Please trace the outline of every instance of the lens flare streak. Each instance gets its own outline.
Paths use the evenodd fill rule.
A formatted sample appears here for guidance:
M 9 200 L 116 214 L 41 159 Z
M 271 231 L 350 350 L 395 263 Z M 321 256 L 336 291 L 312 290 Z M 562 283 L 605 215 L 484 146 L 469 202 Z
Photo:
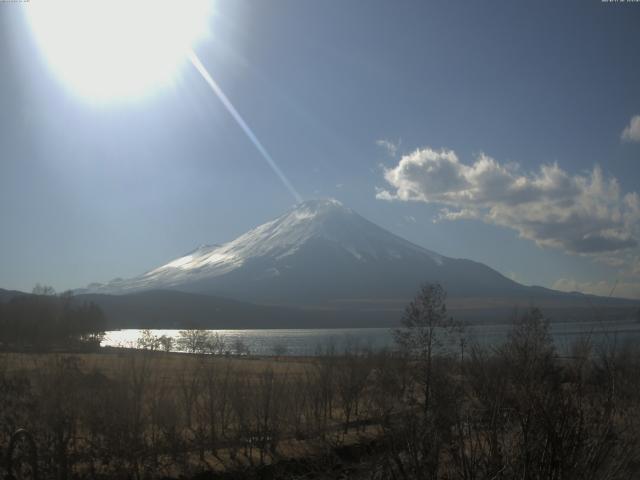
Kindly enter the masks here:
M 192 49 L 188 54 L 190 61 L 222 103 L 244 132 L 274 172 L 279 178 L 298 203 L 302 202 L 302 198 L 282 171 L 275 162 L 267 150 L 261 143 L 248 125 L 219 86 L 211 76 L 194 51 Z

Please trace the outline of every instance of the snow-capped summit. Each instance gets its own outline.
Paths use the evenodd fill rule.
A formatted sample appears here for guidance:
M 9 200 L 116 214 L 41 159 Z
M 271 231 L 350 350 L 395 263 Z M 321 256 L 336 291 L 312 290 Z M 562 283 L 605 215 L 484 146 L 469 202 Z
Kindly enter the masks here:
M 223 245 L 205 245 L 133 279 L 113 281 L 88 290 L 103 293 L 124 293 L 155 289 L 172 289 L 191 292 L 225 295 L 244 300 L 285 304 L 343 302 L 355 299 L 408 297 L 425 281 L 441 281 L 453 294 L 470 295 L 525 288 L 483 265 L 475 262 L 448 258 L 409 242 L 372 223 L 334 199 L 304 201 L 280 217 L 261 225 Z

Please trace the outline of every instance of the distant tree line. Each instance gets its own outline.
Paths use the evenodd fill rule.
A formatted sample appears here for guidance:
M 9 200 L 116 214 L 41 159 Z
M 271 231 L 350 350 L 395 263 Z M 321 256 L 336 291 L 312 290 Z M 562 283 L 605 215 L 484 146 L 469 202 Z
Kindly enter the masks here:
M 100 308 L 92 302 L 75 302 L 71 291 L 57 295 L 51 287 L 38 285 L 33 289 L 33 294 L 17 296 L 4 303 L 0 302 L 0 344 L 2 349 L 48 349 L 54 347 L 98 347 L 104 335 L 106 324 L 106 320 Z
M 218 332 L 214 333 L 207 330 L 196 329 L 180 330 L 176 339 L 165 335 L 154 335 L 152 331 L 148 329 L 143 329 L 136 343 L 136 347 L 145 350 L 170 352 L 176 351 L 194 354 L 227 355 L 248 355 L 251 353 L 249 348 L 245 343 L 239 335 L 231 342 L 226 342 Z

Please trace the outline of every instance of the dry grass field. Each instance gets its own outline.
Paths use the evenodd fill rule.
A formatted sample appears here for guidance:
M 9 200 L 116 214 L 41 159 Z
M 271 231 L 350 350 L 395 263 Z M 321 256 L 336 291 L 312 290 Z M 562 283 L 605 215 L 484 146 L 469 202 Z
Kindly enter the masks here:
M 35 433 L 39 445 L 53 442 L 39 454 L 49 461 L 44 467 L 52 476 L 76 474 L 90 476 L 95 471 L 115 478 L 127 471 L 140 472 L 151 469 L 159 476 L 179 476 L 204 471 L 228 472 L 249 469 L 282 461 L 319 459 L 333 449 L 368 442 L 379 433 L 372 425 L 352 423 L 365 417 L 364 409 L 357 415 L 350 412 L 348 421 L 333 379 L 339 358 L 227 356 L 136 350 L 105 349 L 94 353 L 0 353 L 0 371 L 5 381 L 3 391 L 5 398 L 25 398 L 26 413 L 17 405 L 13 425 L 26 426 Z M 115 457 L 105 464 L 103 455 Z M 350 399 L 348 408 L 352 409 L 356 398 Z M 345 421 L 354 424 L 345 429 Z
M 136 478 L 262 478 L 266 467 L 271 478 L 333 478 L 338 475 L 377 480 L 451 479 L 478 480 L 518 478 L 589 479 L 624 480 L 640 476 L 640 350 L 631 348 L 596 349 L 587 343 L 575 344 L 571 356 L 558 357 L 547 325 L 538 312 L 534 311 L 517 323 L 503 347 L 491 350 L 470 346 L 463 352 L 435 354 L 435 337 L 426 329 L 407 331 L 405 346 L 393 353 L 358 350 L 308 357 L 268 357 L 167 353 L 158 351 L 105 349 L 95 353 L 0 353 L 0 449 L 6 449 L 13 430 L 26 426 L 37 444 L 40 478 Z
M 113 348 L 90 353 L 0 353 L 0 366 L 6 373 L 32 375 L 55 360 L 74 358 L 80 361 L 79 366 L 82 372 L 98 371 L 112 379 L 120 378 L 122 373 L 133 366 L 145 364 L 151 374 L 177 379 L 186 372 L 192 372 L 202 368 L 231 368 L 236 375 L 251 378 L 270 368 L 275 374 L 303 375 L 313 361 L 313 357 L 293 357 L 217 356 L 202 354 L 151 352 L 139 350 Z

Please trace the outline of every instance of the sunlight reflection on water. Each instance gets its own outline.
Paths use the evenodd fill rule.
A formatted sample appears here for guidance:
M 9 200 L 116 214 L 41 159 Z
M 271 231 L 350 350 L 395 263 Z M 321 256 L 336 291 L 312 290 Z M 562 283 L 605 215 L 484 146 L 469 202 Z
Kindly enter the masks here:
M 352 329 L 267 329 L 245 330 L 209 330 L 213 335 L 218 334 L 224 344 L 224 350 L 232 352 L 234 343 L 239 339 L 247 346 L 251 355 L 274 355 L 277 350 L 286 355 L 296 356 L 315 355 L 321 349 L 334 348 L 336 352 L 341 352 L 350 347 L 375 350 L 394 347 L 392 330 L 387 328 L 354 328 Z M 640 323 L 629 321 L 604 323 L 598 322 L 552 323 L 552 333 L 557 350 L 562 353 L 568 352 L 575 340 L 590 337 L 595 345 L 600 345 L 605 343 L 621 345 L 628 343 L 636 344 L 640 338 Z M 505 340 L 511 327 L 510 325 L 479 325 L 467 327 L 468 344 L 476 343 L 483 346 L 493 347 L 498 346 Z M 102 346 L 135 348 L 143 330 L 135 329 L 108 331 Z M 166 335 L 175 339 L 179 337 L 180 330 L 167 330 L 157 329 L 150 332 L 156 336 Z

